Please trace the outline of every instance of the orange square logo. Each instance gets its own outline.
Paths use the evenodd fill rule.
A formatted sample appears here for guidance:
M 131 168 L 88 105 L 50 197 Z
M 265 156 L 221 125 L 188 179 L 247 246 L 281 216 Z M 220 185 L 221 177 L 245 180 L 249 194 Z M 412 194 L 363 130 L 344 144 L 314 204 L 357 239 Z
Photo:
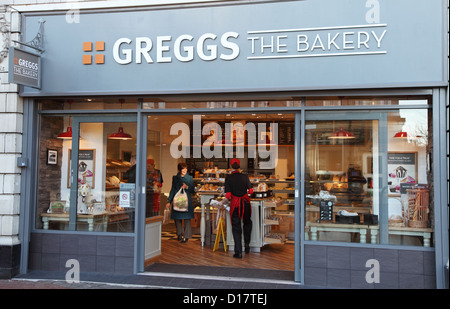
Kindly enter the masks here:
M 104 64 L 104 55 L 102 54 L 96 54 L 95 57 L 95 63 L 98 64 Z
M 91 55 L 83 55 L 83 64 L 92 64 L 92 59 Z
M 83 55 L 83 64 L 88 65 L 95 63 L 96 64 L 104 64 L 105 62 L 105 55 L 103 54 L 98 54 L 92 55 L 93 49 L 95 47 L 95 51 L 104 52 L 105 48 L 105 42 L 103 41 L 95 41 L 95 43 L 93 42 L 83 42 L 83 51 L 87 53 L 91 53 L 92 54 Z
M 95 44 L 95 50 L 98 51 L 104 51 L 105 49 L 105 42 L 103 41 L 96 41 Z
M 92 42 L 83 42 L 83 51 L 92 51 Z

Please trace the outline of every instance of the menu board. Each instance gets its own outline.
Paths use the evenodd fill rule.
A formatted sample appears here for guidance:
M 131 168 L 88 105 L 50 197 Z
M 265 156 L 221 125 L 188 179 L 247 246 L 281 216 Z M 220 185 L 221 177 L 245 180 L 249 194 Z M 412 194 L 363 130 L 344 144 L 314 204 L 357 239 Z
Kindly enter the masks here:
M 282 123 L 278 123 L 278 133 L 279 131 L 278 144 L 281 145 L 294 145 L 295 143 L 295 126 L 293 122 L 280 122 Z

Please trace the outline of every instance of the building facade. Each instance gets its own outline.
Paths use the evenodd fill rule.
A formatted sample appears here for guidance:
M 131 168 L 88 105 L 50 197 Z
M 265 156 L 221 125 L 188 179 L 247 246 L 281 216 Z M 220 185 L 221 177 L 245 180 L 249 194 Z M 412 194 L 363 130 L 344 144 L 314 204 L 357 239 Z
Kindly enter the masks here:
M 294 248 L 289 258 L 295 281 L 308 285 L 351 288 L 448 288 L 448 84 L 448 1 L 366 1 L 146 1 L 42 1 L 30 4 L 26 1 L 1 1 L 0 24 L 2 31 L 0 125 L 0 277 L 7 278 L 35 269 L 64 271 L 69 260 L 77 260 L 86 272 L 139 273 L 155 258 L 161 256 L 162 216 L 177 163 L 186 163 L 197 185 L 199 233 L 203 246 L 211 213 L 206 201 L 220 193 L 232 157 L 240 158 L 242 168 L 260 192 L 269 192 L 270 197 L 254 195 L 251 249 L 264 255 L 264 247 L 283 243 Z

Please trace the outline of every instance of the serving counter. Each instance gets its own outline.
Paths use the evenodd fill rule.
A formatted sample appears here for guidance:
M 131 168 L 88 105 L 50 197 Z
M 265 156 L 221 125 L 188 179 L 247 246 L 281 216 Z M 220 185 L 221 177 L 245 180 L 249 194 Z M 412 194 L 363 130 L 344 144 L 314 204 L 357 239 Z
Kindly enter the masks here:
M 285 237 L 270 237 L 273 235 L 272 226 L 278 223 L 268 220 L 273 209 L 277 205 L 272 200 L 272 198 L 258 199 L 255 198 L 251 200 L 252 213 L 251 216 L 252 224 L 252 228 L 250 244 L 251 251 L 255 252 L 259 252 L 264 245 L 276 243 L 284 243 Z M 226 220 L 227 236 L 227 242 L 230 251 L 234 250 L 234 241 L 233 237 L 230 213 L 227 212 Z M 274 234 L 282 235 L 282 233 L 276 233 Z M 244 246 L 244 239 L 242 243 Z

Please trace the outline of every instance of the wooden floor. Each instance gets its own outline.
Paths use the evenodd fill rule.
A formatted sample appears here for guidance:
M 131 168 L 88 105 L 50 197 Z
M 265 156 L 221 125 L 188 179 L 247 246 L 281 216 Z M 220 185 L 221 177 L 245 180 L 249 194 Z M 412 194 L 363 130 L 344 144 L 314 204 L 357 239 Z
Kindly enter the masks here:
M 200 238 L 195 236 L 186 243 L 181 243 L 177 241 L 176 237 L 163 237 L 161 243 L 162 249 L 162 255 L 152 260 L 153 263 L 180 264 L 188 265 L 211 266 L 240 267 L 245 268 L 283 270 L 294 270 L 294 243 L 282 244 L 273 244 L 267 245 L 261 249 L 261 252 L 251 252 L 248 254 L 243 253 L 243 259 L 233 258 L 234 252 L 224 251 L 224 249 L 218 249 L 215 251 L 209 246 L 202 247 Z

